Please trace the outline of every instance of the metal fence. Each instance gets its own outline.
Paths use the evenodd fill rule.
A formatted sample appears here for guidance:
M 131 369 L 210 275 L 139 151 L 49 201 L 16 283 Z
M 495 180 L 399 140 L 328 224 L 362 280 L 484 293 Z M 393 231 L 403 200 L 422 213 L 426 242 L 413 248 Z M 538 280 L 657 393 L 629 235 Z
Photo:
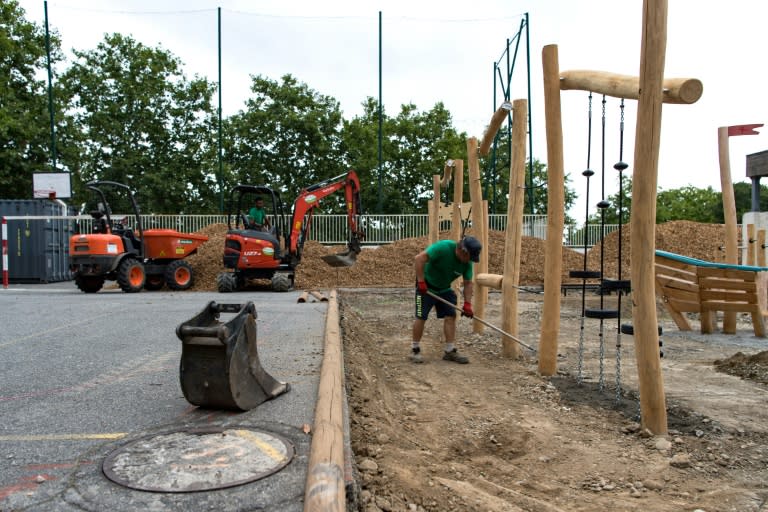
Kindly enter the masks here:
M 374 245 L 388 244 L 401 239 L 428 236 L 429 222 L 427 214 L 413 214 L 387 215 L 367 214 L 361 216 L 361 226 L 366 234 L 365 244 Z M 194 233 L 213 224 L 227 224 L 227 215 L 142 215 L 142 224 L 145 229 L 155 228 L 174 229 L 181 232 Z M 309 239 L 328 245 L 345 244 L 348 236 L 347 216 L 343 214 L 321 215 L 313 215 Z M 591 247 L 612 232 L 618 229 L 618 224 L 603 225 L 588 225 L 586 230 L 583 226 L 569 225 L 564 226 L 563 241 L 564 246 L 578 248 Z M 523 235 L 542 239 L 546 239 L 547 215 L 523 215 Z M 507 214 L 490 214 L 489 219 L 490 230 L 506 231 Z M 90 232 L 92 228 L 92 218 L 88 216 L 71 217 L 80 232 Z M 134 228 L 133 217 L 129 215 L 115 214 L 112 219 L 125 219 L 125 225 Z M 285 225 L 291 220 L 288 216 Z

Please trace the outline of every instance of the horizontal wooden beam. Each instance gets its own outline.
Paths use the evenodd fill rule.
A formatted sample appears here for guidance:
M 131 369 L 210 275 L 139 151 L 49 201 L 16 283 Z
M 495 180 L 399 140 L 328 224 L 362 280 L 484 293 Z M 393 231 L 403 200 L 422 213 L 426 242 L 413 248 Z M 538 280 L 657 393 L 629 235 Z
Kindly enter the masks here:
M 572 70 L 560 72 L 560 90 L 578 90 L 589 91 L 617 98 L 634 99 L 639 99 L 639 77 L 599 71 L 583 70 Z M 674 104 L 692 104 L 699 100 L 703 92 L 703 85 L 700 80 L 693 78 L 669 78 L 663 80 L 663 102 Z

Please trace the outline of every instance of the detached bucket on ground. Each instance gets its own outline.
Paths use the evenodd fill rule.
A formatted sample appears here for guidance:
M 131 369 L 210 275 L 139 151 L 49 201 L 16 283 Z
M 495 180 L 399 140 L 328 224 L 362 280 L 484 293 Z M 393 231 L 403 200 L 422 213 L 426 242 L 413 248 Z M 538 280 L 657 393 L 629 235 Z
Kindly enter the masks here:
M 273 378 L 261 365 L 257 351 L 256 318 L 255 305 L 250 301 L 245 304 L 219 304 L 211 300 L 201 312 L 177 327 L 176 334 L 182 342 L 182 352 L 180 370 L 181 387 L 186 400 L 194 405 L 208 408 L 249 410 L 290 390 L 289 385 Z M 224 323 L 219 321 L 220 313 L 235 313 L 235 317 Z

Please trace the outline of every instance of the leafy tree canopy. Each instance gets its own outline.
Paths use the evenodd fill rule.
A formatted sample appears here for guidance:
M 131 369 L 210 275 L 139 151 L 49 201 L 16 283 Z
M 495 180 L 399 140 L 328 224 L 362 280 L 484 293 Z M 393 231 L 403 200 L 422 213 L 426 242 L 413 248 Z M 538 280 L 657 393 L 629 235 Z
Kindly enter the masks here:
M 432 197 L 433 175 L 442 173 L 447 159 L 466 159 L 466 134 L 456 132 L 453 126 L 451 114 L 442 103 L 437 103 L 429 111 L 419 112 L 414 104 L 402 105 L 396 117 L 388 117 L 385 112 L 382 122 L 382 144 L 383 164 L 379 169 L 378 146 L 379 109 L 377 101 L 369 96 L 363 104 L 363 114 L 344 123 L 344 145 L 350 166 L 360 171 L 361 175 L 364 203 L 369 212 L 394 213 L 426 213 L 426 201 Z
M 5 199 L 28 199 L 32 192 L 32 176 L 34 172 L 52 171 L 50 123 L 45 80 L 40 79 L 46 68 L 46 49 L 44 29 L 24 19 L 24 11 L 15 0 L 4 0 L 0 5 L 0 100 L 0 188 Z M 61 59 L 60 42 L 57 33 L 50 36 L 51 58 L 53 64 Z
M 286 75 L 278 82 L 262 76 L 252 76 L 251 97 L 247 100 L 246 108 L 228 119 L 225 138 L 225 160 L 228 170 L 226 185 L 230 188 L 237 184 L 266 185 L 278 191 L 289 206 L 302 188 L 348 172 L 342 148 L 342 115 L 338 101 L 331 97 L 320 94 L 290 75 Z M 328 202 L 333 205 L 334 199 L 329 197 Z
M 186 79 L 182 72 L 180 60 L 161 48 L 150 48 L 126 36 L 111 33 L 92 51 L 75 51 L 76 60 L 61 77 L 61 86 L 68 100 L 69 117 L 62 133 L 61 149 L 73 175 L 73 188 L 77 198 L 84 195 L 83 183 L 93 180 L 110 180 L 127 184 L 135 191 L 144 212 L 185 212 L 212 211 L 217 190 L 214 174 L 212 124 L 214 111 L 211 100 L 215 87 L 202 78 Z

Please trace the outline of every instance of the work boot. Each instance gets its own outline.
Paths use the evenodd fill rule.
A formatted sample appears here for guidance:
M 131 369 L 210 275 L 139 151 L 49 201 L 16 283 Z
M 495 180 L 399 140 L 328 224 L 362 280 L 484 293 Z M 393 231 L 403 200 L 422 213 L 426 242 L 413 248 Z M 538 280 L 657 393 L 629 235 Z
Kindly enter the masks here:
M 451 352 L 444 352 L 443 359 L 447 361 L 452 361 L 461 364 L 467 364 L 469 361 L 467 357 L 458 353 L 457 349 L 454 348 Z
M 411 361 L 416 364 L 420 364 L 423 363 L 423 358 L 420 352 L 420 347 L 417 347 L 412 349 L 412 353 L 410 357 Z

